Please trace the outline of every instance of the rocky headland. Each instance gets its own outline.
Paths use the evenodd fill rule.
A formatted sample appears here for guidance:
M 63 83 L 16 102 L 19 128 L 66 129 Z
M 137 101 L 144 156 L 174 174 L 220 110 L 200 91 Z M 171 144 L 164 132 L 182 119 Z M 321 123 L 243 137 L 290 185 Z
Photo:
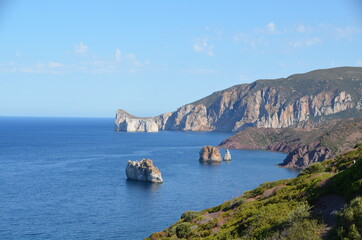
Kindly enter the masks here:
M 158 168 L 154 166 L 153 161 L 149 159 L 143 159 L 140 161 L 130 161 L 129 159 L 126 169 L 126 174 L 128 179 L 132 180 L 148 182 L 157 183 L 162 183 L 163 181 L 162 175 Z
M 222 158 L 219 149 L 216 147 L 210 146 L 206 146 L 202 148 L 199 153 L 200 156 L 199 161 L 202 163 L 218 163 L 222 162 Z
M 175 111 L 148 118 L 136 117 L 122 110 L 117 111 L 115 123 L 117 131 L 148 131 L 171 130 L 198 131 L 238 131 L 251 126 L 262 128 L 278 128 L 295 127 L 306 128 L 313 127 L 317 124 L 335 118 L 344 118 L 354 116 L 362 116 L 360 109 L 362 108 L 362 67 L 341 67 L 329 69 L 318 70 L 302 74 L 297 74 L 284 78 L 272 80 L 258 80 L 252 83 L 237 85 L 221 91 L 216 92 L 195 102 L 182 106 Z
M 330 121 L 317 128 L 306 129 L 296 128 L 283 128 L 279 129 L 267 128 L 259 128 L 253 127 L 244 129 L 233 136 L 223 141 L 218 147 L 230 149 L 260 149 L 287 153 L 288 155 L 280 165 L 285 167 L 296 168 L 303 168 L 315 162 L 321 162 L 334 156 L 350 149 L 357 143 L 362 141 L 362 117 L 357 118 L 337 120 Z
M 328 132 L 335 130 L 331 127 L 338 120 L 362 117 L 362 67 L 340 67 L 328 69 L 317 70 L 301 74 L 295 74 L 285 78 L 270 80 L 258 80 L 249 84 L 236 85 L 225 90 L 219 91 L 197 101 L 183 106 L 174 111 L 154 117 L 144 118 L 134 116 L 123 110 L 117 110 L 114 128 L 118 131 L 135 131 L 156 132 L 162 130 L 205 131 L 229 131 L 238 132 L 235 136 L 226 140 L 220 145 L 224 148 L 247 149 L 262 149 L 287 153 L 287 157 L 281 165 L 294 168 L 303 168 L 314 162 L 322 161 L 335 155 L 355 144 L 361 133 L 359 128 L 357 132 L 346 131 L 341 127 L 337 132 L 351 140 L 346 144 L 339 145 L 344 149 L 336 149 L 333 138 L 328 139 Z M 249 140 L 243 142 L 243 138 Z

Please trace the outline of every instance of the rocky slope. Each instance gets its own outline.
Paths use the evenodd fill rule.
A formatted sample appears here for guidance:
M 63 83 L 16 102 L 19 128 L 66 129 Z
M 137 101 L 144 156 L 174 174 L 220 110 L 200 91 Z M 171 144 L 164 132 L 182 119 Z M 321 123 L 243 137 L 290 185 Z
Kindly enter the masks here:
M 140 118 L 133 116 L 122 110 L 117 111 L 115 123 L 117 131 L 146 131 L 169 130 L 204 131 L 238 131 L 251 126 L 262 128 L 283 128 L 291 126 L 304 127 L 313 126 L 317 123 L 336 118 L 341 118 L 353 116 L 361 116 L 362 100 L 362 68 L 354 67 L 342 67 L 315 71 L 302 74 L 297 74 L 284 78 L 272 80 L 259 80 L 249 84 L 242 84 L 214 93 L 209 96 L 190 104 L 184 105 L 175 111 L 150 118 Z
M 362 189 L 362 146 L 357 146 L 354 150 L 321 163 L 314 164 L 306 169 L 296 178 L 288 179 L 265 183 L 253 190 L 246 192 L 242 195 L 218 206 L 200 211 L 189 211 L 182 214 L 181 219 L 171 226 L 160 232 L 152 234 L 148 239 L 152 240 L 181 239 L 270 239 L 276 240 L 295 239 L 305 240 L 340 239 L 361 239 L 362 231 L 361 217 L 362 213 L 362 200 L 360 196 Z
M 317 128 L 308 129 L 292 128 L 272 129 L 274 128 L 259 128 L 253 127 L 244 129 L 233 136 L 223 141 L 219 146 L 223 148 L 240 149 L 261 149 L 288 153 L 288 154 L 281 166 L 296 168 L 303 168 L 315 162 L 321 162 L 347 150 L 352 148 L 358 142 L 362 142 L 362 116 L 354 119 L 333 120 L 328 122 Z

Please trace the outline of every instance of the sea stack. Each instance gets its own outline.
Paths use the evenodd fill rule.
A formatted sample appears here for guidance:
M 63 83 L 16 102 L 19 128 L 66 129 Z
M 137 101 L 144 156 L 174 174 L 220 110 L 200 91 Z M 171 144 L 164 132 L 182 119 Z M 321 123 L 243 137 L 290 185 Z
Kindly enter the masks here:
M 157 183 L 162 183 L 163 181 L 161 173 L 158 168 L 153 165 L 153 161 L 149 159 L 143 159 L 140 161 L 131 161 L 129 160 L 126 168 L 126 172 L 127 178 L 132 180 L 148 182 Z
M 211 146 L 206 146 L 202 148 L 199 154 L 200 154 L 200 156 L 199 161 L 203 163 L 219 163 L 222 161 L 222 157 L 221 157 L 219 149 L 215 147 Z
M 226 152 L 223 159 L 225 161 L 230 161 L 231 159 L 231 155 L 229 150 L 227 149 L 226 148 Z

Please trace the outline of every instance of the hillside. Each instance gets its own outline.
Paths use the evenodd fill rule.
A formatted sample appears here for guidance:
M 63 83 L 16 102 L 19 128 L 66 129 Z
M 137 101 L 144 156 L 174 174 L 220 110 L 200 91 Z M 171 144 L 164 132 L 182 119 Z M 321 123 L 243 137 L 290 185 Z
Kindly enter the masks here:
M 361 239 L 362 231 L 362 199 L 360 195 L 362 191 L 362 146 L 357 146 L 354 150 L 323 162 L 311 165 L 295 178 L 264 183 L 255 189 L 247 192 L 240 196 L 215 207 L 198 212 L 194 211 L 185 212 L 179 221 L 163 231 L 153 234 L 147 239 L 271 239 L 275 240 L 288 239 Z
M 303 168 L 314 162 L 320 162 L 325 160 L 352 148 L 357 143 L 362 141 L 362 117 L 352 119 L 332 120 L 323 124 L 317 128 L 306 129 L 296 128 L 283 128 L 279 129 L 267 128 L 247 128 L 239 132 L 233 136 L 223 141 L 219 146 L 223 148 L 238 149 L 259 149 L 283 152 L 288 154 L 281 166 L 297 168 Z
M 362 72 L 362 68 L 358 67 L 339 67 L 341 68 L 324 69 L 273 80 L 259 80 L 249 84 L 237 85 L 221 91 L 216 92 L 195 102 L 185 105 L 173 112 L 162 114 L 156 117 L 146 118 L 135 117 L 123 110 L 117 111 L 115 123 L 118 131 L 148 131 L 171 130 L 198 131 L 238 131 L 251 126 L 262 128 L 308 127 L 312 127 L 319 123 L 334 119 L 362 116 Z

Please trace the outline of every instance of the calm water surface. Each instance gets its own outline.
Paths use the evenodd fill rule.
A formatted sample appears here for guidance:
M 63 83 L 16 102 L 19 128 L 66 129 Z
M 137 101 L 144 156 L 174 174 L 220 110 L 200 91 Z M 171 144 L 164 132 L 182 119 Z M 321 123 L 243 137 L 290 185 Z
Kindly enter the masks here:
M 274 166 L 283 160 L 284 154 L 261 151 L 249 151 L 231 150 L 233 160 L 219 165 L 201 165 L 198 161 L 198 152 L 203 145 L 217 145 L 231 133 L 172 132 L 168 131 L 156 133 L 129 133 L 113 131 L 113 119 L 41 118 L 14 118 L 0 117 L 0 239 L 142 239 L 154 232 L 162 230 L 179 219 L 183 212 L 189 210 L 200 210 L 217 205 L 259 185 L 263 182 L 297 176 L 296 172 Z M 126 180 L 125 169 L 128 160 L 139 160 L 143 158 L 151 158 L 163 174 L 164 184 L 151 184 Z

